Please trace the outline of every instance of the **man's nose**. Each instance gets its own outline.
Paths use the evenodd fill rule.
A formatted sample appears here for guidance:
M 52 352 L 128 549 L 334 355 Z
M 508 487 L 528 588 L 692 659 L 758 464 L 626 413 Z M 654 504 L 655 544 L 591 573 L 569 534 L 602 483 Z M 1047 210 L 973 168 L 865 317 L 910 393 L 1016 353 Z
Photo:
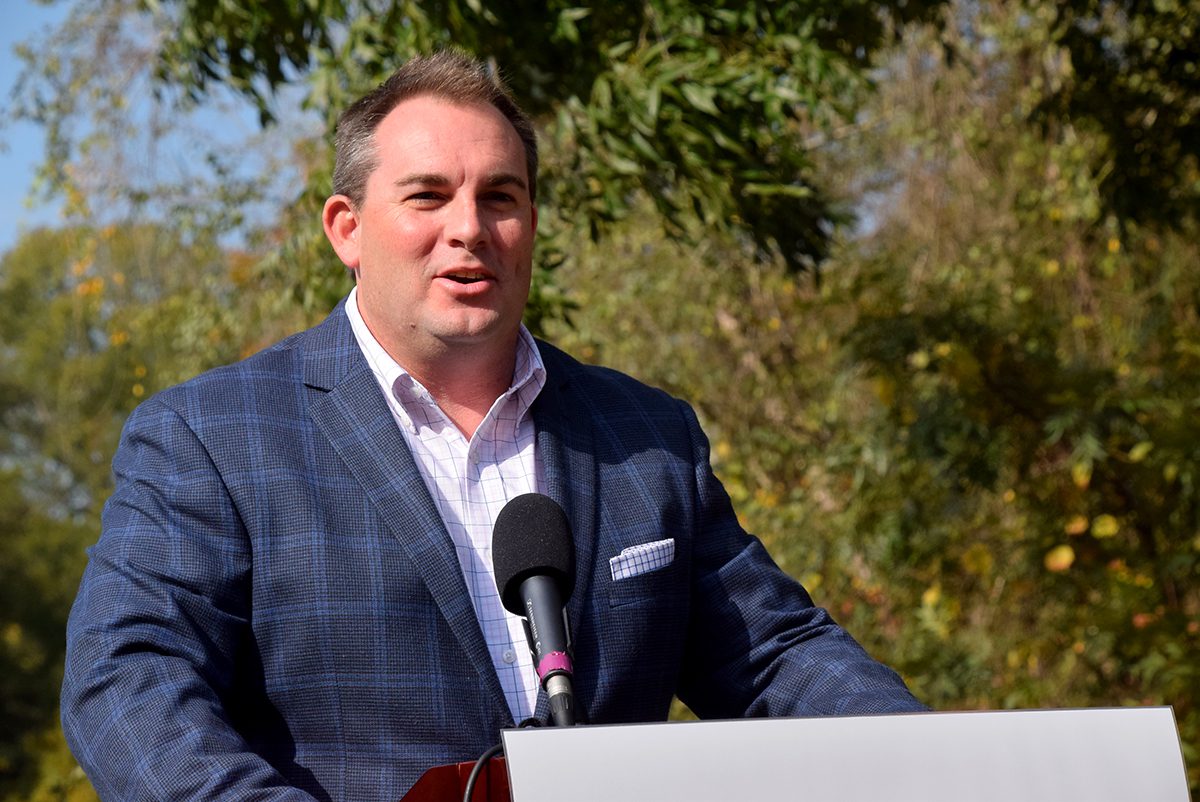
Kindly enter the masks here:
M 473 251 L 487 241 L 487 226 L 478 203 L 472 198 L 456 198 L 448 207 L 445 234 L 451 245 Z

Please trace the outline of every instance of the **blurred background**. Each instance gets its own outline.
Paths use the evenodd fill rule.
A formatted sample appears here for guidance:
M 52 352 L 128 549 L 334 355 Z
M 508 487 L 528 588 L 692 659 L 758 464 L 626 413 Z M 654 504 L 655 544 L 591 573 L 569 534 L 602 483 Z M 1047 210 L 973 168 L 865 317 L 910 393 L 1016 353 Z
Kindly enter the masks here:
M 333 161 L 328 133 L 338 112 L 413 53 L 453 44 L 495 63 L 539 124 L 543 155 L 540 241 L 529 326 L 584 360 L 612 365 L 693 402 L 712 441 L 715 464 L 747 527 L 878 658 L 898 668 L 919 697 L 937 709 L 1173 705 L 1195 794 L 1200 790 L 1200 164 L 1200 6 L 1178 0 L 828 0 L 710 3 L 656 0 L 631 3 L 339 0 L 239 4 L 220 0 L 7 0 L 2 34 L 0 300 L 0 800 L 94 799 L 57 726 L 65 621 L 111 482 L 109 464 L 125 416 L 154 391 L 243 356 L 322 318 L 351 285 L 319 229 Z

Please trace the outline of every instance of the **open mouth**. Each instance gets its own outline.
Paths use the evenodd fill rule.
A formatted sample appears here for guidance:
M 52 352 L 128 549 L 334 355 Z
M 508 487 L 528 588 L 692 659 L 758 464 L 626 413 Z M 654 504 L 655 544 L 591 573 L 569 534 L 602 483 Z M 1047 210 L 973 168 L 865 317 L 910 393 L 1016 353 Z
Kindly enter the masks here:
M 445 276 L 447 278 L 460 284 L 471 284 L 476 283 L 485 279 L 484 274 L 471 273 L 473 274 L 457 274 Z

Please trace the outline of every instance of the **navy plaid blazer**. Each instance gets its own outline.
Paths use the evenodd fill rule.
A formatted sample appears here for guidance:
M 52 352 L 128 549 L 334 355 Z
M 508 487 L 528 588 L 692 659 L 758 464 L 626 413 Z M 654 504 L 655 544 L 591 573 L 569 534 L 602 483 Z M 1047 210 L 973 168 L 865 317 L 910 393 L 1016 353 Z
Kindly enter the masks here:
M 147 400 L 128 420 L 114 462 L 116 484 L 69 620 L 61 718 L 71 748 L 104 800 L 398 800 L 428 766 L 477 758 L 513 723 L 471 604 L 451 541 L 340 305 L 326 321 L 234 366 L 217 369 Z M 578 580 L 567 610 L 575 638 L 577 703 L 592 724 L 663 720 L 676 693 L 701 717 L 839 714 L 922 710 L 893 671 L 874 661 L 739 527 L 727 496 L 709 468 L 708 444 L 689 406 L 611 370 L 582 365 L 549 345 L 540 344 L 549 379 L 533 410 L 547 493 L 564 507 L 574 530 Z M 614 582 L 608 561 L 627 547 L 674 537 L 675 560 L 652 572 Z M 544 691 L 537 715 L 548 717 Z

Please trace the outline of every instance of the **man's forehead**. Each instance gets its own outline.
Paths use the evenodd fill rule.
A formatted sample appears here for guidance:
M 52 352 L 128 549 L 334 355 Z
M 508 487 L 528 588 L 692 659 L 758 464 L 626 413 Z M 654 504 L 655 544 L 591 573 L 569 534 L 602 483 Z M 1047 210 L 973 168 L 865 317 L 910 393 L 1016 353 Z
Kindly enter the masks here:
M 499 131 L 520 145 L 520 137 L 511 121 L 496 107 L 484 102 L 468 102 L 432 95 L 417 95 L 400 102 L 385 116 L 376 129 L 377 135 L 386 129 L 398 134 L 408 132 L 417 136 L 435 134 L 439 136 L 448 131 L 466 137 L 475 136 L 478 140 L 493 139 Z
M 423 185 L 430 188 L 457 186 L 468 180 L 473 186 L 518 187 L 532 199 L 533 193 L 526 148 L 512 123 L 495 107 L 485 103 L 465 103 L 430 95 L 419 95 L 405 100 L 393 107 L 372 133 L 373 163 L 367 182 L 388 193 Z
M 524 145 L 512 124 L 496 109 L 490 105 L 456 103 L 438 98 L 421 96 L 399 103 L 381 122 L 374 131 L 373 143 L 379 157 L 387 161 L 410 164 L 413 171 L 436 171 L 435 165 L 418 166 L 452 153 L 468 156 L 486 156 L 495 160 L 512 162 L 512 169 L 525 161 Z

